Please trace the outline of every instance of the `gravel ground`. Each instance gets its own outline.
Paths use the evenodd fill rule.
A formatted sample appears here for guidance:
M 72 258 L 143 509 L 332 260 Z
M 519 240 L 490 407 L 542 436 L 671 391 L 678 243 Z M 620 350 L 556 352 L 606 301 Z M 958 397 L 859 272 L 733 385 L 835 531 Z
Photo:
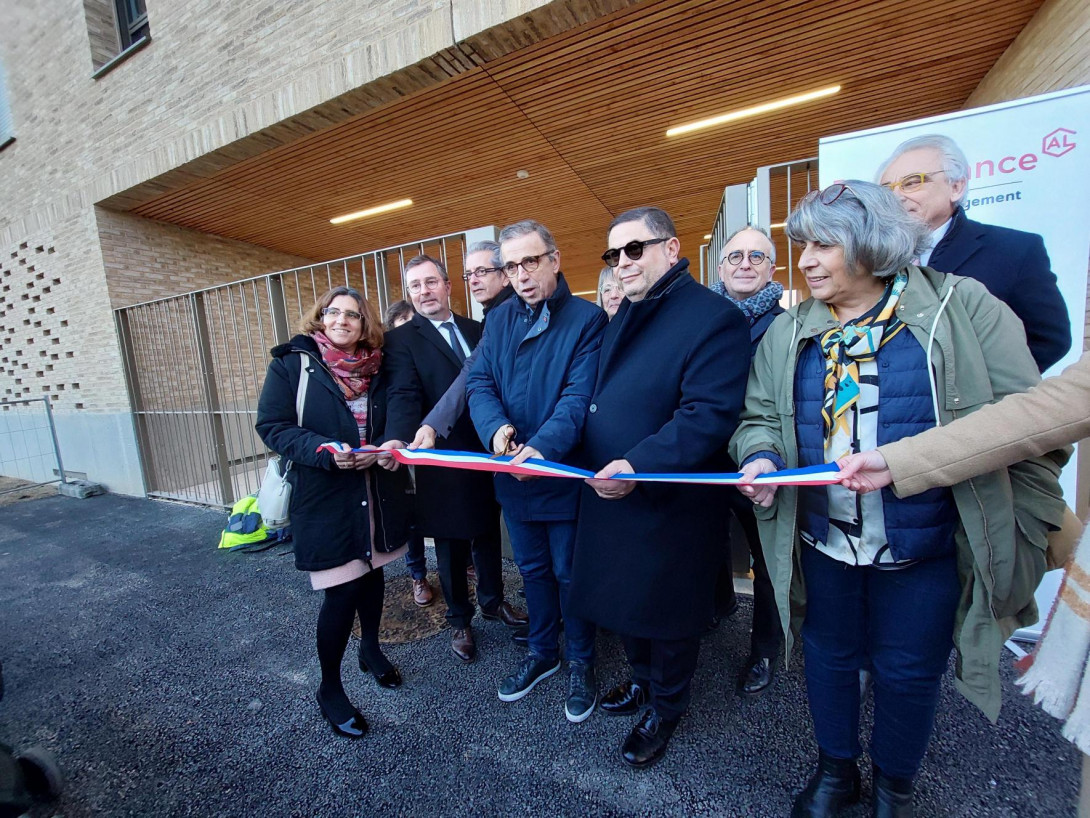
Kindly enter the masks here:
M 399 691 L 382 690 L 345 659 L 346 690 L 371 722 L 372 732 L 358 743 L 333 736 L 312 699 L 320 675 L 312 641 L 318 598 L 282 551 L 226 555 L 214 549 L 224 514 L 161 502 L 106 496 L 85 500 L 51 497 L 0 508 L 0 652 L 8 692 L 0 707 L 0 740 L 20 748 L 39 743 L 54 753 L 67 774 L 67 790 L 59 803 L 34 815 L 275 816 L 425 815 L 434 816 L 783 816 L 808 778 L 815 752 L 799 664 L 780 674 L 771 693 L 745 704 L 732 695 L 733 677 L 748 648 L 749 602 L 705 639 L 692 709 L 660 765 L 646 771 L 630 771 L 618 760 L 618 749 L 632 722 L 595 715 L 582 725 L 568 725 L 562 712 L 567 677 L 559 673 L 520 702 L 504 705 L 494 695 L 498 680 L 522 657 L 499 622 L 478 625 L 479 660 L 464 667 L 451 655 L 446 632 L 387 649 L 407 680 Z M 1078 784 L 1079 753 L 1060 737 L 1057 724 L 1017 693 L 1006 661 L 1003 716 L 995 728 L 946 684 L 930 751 L 917 786 L 917 809 L 920 816 L 1073 816 Z M 602 687 L 623 679 L 623 657 L 615 638 L 599 636 L 599 680 Z M 513 566 L 507 566 L 512 601 L 518 583 Z M 405 573 L 401 564 L 388 569 L 391 577 Z

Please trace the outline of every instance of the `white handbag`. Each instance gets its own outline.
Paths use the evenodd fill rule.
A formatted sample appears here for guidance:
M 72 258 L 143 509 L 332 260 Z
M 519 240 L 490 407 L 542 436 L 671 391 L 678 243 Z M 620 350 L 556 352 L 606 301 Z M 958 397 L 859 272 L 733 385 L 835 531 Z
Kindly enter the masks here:
M 264 525 L 271 529 L 278 529 L 287 526 L 290 520 L 289 511 L 292 486 L 286 479 L 292 465 L 290 460 L 286 461 L 277 455 L 269 458 L 265 474 L 257 495 L 257 505 Z M 301 353 L 299 357 L 300 361 L 300 375 L 296 398 L 297 424 L 302 426 L 306 392 L 309 375 L 307 368 L 307 356 Z

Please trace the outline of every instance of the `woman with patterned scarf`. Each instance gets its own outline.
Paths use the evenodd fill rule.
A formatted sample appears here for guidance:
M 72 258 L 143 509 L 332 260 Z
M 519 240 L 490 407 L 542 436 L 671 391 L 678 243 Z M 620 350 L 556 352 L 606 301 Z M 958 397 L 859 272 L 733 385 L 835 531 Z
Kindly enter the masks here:
M 1057 477 L 1066 453 L 1056 452 L 953 485 L 902 499 L 889 490 L 859 495 L 841 485 L 796 488 L 742 487 L 754 505 L 790 653 L 793 633 L 801 631 L 809 702 L 819 751 L 818 771 L 795 799 L 792 816 L 831 816 L 860 798 L 859 670 L 871 669 L 874 695 L 874 723 L 869 744 L 873 773 L 874 816 L 913 816 L 914 780 L 926 753 L 950 650 L 959 651 L 957 688 L 994 721 L 999 711 L 998 650 L 1012 630 L 1037 620 L 1033 593 L 1044 571 L 1048 531 L 1062 523 L 1064 506 Z M 928 234 L 880 185 L 853 181 L 807 194 L 788 218 L 785 233 L 801 247 L 799 266 L 812 296 L 774 321 L 756 353 L 741 422 L 730 447 L 749 477 L 779 469 L 824 463 L 939 426 L 1040 380 L 1016 316 L 977 281 L 914 266 Z
M 382 326 L 372 306 L 355 290 L 341 285 L 328 291 L 305 313 L 300 324 L 301 334 L 274 349 L 258 406 L 256 430 L 267 446 L 292 464 L 287 476 L 293 487 L 289 511 L 292 526 L 296 567 L 310 573 L 311 587 L 324 593 L 317 623 L 317 647 L 322 679 L 315 695 L 320 709 L 336 734 L 352 738 L 362 737 L 369 727 L 344 690 L 340 669 L 355 615 L 361 622 L 359 666 L 385 688 L 400 687 L 401 675 L 380 650 L 378 636 L 384 593 L 383 565 L 403 556 L 409 531 L 410 501 L 406 476 L 388 455 L 350 452 L 352 448 L 381 443 L 385 422 L 385 388 L 381 382 Z M 339 444 L 340 452 L 318 451 L 319 446 L 330 441 Z

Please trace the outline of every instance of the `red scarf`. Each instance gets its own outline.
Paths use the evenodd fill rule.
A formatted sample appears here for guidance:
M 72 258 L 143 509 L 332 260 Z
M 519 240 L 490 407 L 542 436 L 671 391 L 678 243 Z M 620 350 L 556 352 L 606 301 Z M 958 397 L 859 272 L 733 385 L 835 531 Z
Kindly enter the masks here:
M 319 346 L 324 363 L 329 368 L 347 400 L 352 402 L 367 393 L 372 376 L 378 371 L 381 361 L 381 348 L 369 351 L 359 346 L 355 355 L 346 352 L 334 346 L 323 332 L 316 331 L 310 334 Z

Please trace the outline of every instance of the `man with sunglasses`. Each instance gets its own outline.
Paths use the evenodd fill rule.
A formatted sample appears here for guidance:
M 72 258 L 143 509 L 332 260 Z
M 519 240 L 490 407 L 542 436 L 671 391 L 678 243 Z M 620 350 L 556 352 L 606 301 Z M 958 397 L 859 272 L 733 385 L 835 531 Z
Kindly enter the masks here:
M 749 326 L 751 356 L 755 353 L 761 339 L 776 316 L 784 312 L 779 303 L 784 291 L 782 284 L 772 280 L 775 269 L 775 247 L 769 235 L 760 228 L 748 226 L 736 231 L 728 238 L 720 254 L 719 277 L 710 288 L 741 310 Z M 763 554 L 752 503 L 740 493 L 728 493 L 727 502 L 743 530 L 752 560 L 753 580 L 753 606 L 750 654 L 737 681 L 736 691 L 743 699 L 758 696 L 770 687 L 776 672 L 782 637 L 774 591 Z M 717 610 L 728 611 L 734 607 L 733 570 L 728 549 L 717 583 Z
M 584 466 L 598 471 L 583 485 L 572 584 L 572 611 L 622 636 L 632 676 L 603 696 L 601 708 L 610 715 L 641 715 L 620 749 L 624 763 L 644 768 L 660 759 L 689 702 L 691 682 L 696 667 L 700 636 L 713 614 L 714 585 L 727 539 L 727 517 L 720 512 L 728 492 L 719 486 L 624 481 L 625 473 L 734 472 L 726 450 L 743 405 L 749 368 L 749 331 L 741 311 L 693 280 L 670 217 L 661 208 L 642 207 L 619 215 L 610 226 L 604 261 L 615 268 L 626 297 L 604 335 L 595 388 L 589 407 L 581 452 Z
M 526 617 L 504 600 L 499 517 L 491 482 L 484 473 L 447 469 L 423 468 L 416 470 L 416 506 L 418 531 L 425 536 L 434 538 L 441 585 L 452 632 L 451 651 L 464 663 L 476 659 L 476 642 L 471 623 L 475 610 L 470 601 L 465 569 L 471 554 L 477 577 L 477 601 L 484 617 L 501 621 L 511 629 L 525 625 Z M 423 414 L 441 398 L 459 374 L 463 364 L 480 340 L 481 324 L 452 313 L 449 304 L 451 285 L 443 262 L 423 254 L 410 260 L 404 268 L 405 286 L 416 313 L 410 321 L 386 334 L 383 364 L 387 377 L 387 439 L 400 445 L 418 430 Z M 444 439 L 448 448 L 480 450 L 472 425 L 467 418 L 455 423 Z
M 505 227 L 499 235 L 505 274 L 511 279 L 516 294 L 491 313 L 478 360 L 470 372 L 467 384 L 469 408 L 480 439 L 496 454 L 513 454 L 514 464 L 532 457 L 565 462 L 578 443 L 590 400 L 606 316 L 599 307 L 573 296 L 560 270 L 560 253 L 550 232 L 537 221 L 527 220 Z M 590 717 L 598 697 L 593 667 L 595 628 L 569 611 L 569 589 L 580 481 L 555 478 L 525 479 L 497 473 L 494 484 L 508 528 L 514 557 L 522 576 L 530 621 L 528 657 L 498 685 L 500 701 L 515 702 L 560 669 L 559 634 L 563 618 L 570 681 L 564 714 L 574 724 Z
M 875 180 L 896 193 L 905 209 L 932 230 L 932 249 L 922 254 L 919 265 L 980 280 L 994 296 L 1005 302 L 1023 322 L 1031 354 L 1042 372 L 1061 359 L 1071 347 L 1070 318 L 1040 235 L 976 222 L 967 217 L 962 206 L 968 191 L 969 163 L 959 146 L 945 135 L 931 134 L 905 140 L 879 168 Z

